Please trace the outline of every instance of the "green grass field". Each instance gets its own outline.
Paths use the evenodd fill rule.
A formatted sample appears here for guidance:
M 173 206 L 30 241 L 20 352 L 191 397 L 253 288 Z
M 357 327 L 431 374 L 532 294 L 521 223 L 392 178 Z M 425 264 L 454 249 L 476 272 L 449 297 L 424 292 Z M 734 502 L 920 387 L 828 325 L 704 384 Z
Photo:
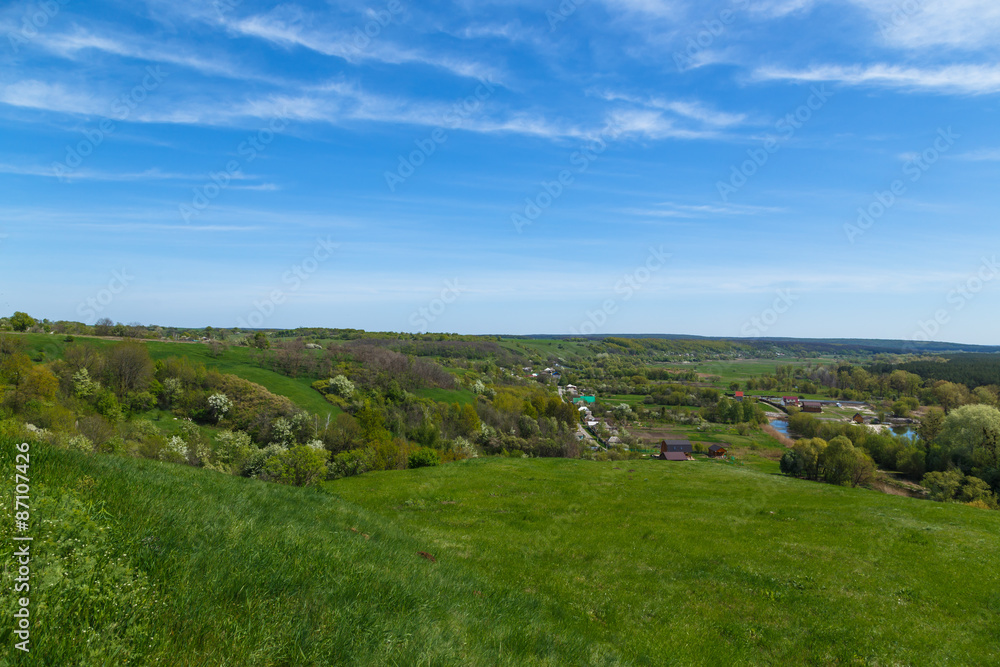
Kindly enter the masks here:
M 438 388 L 426 388 L 419 389 L 414 392 L 419 398 L 427 398 L 438 402 L 467 404 L 474 405 L 476 402 L 476 395 L 471 391 L 466 389 L 454 390 L 450 390 Z
M 323 490 L 291 488 L 153 461 L 61 451 L 34 444 L 31 457 L 33 651 L 29 660 L 5 647 L 0 664 L 119 665 L 583 665 L 996 664 L 1000 657 L 1000 514 L 790 479 L 755 468 L 707 461 L 674 464 L 657 461 L 594 462 L 558 459 L 477 459 L 433 468 L 371 474 L 327 483 Z M 12 609 L 12 520 L 0 524 L 4 608 Z M 2 474 L 0 488 L 9 519 L 13 475 Z M 13 472 L 13 446 L 2 442 L 0 470 Z M 0 626 L 0 643 L 13 646 L 10 623 Z

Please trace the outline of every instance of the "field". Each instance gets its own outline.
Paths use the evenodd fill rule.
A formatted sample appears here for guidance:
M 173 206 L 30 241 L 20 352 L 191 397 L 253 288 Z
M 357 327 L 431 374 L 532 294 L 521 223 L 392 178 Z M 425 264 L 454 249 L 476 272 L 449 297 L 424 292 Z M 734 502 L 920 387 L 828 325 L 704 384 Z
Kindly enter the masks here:
M 52 450 L 36 444 L 32 452 L 34 664 L 206 665 L 419 664 L 431 665 L 908 664 L 995 664 L 1000 658 L 1000 553 L 996 548 L 1000 517 L 996 513 L 790 479 L 755 468 L 708 461 L 673 464 L 656 461 L 596 462 L 556 459 L 478 459 L 432 468 L 371 474 L 327 483 L 322 491 L 286 487 L 152 461 Z M 11 522 L 3 522 L 0 552 L 6 577 L 11 577 Z M 12 443 L 3 443 L 0 467 L 13 470 Z M 12 646 L 9 624 L 3 625 L 0 641 Z M 9 654 L 0 664 L 30 664 Z M 10 609 L 12 592 L 6 586 L 2 601 Z M 0 483 L 9 504 L 10 480 Z

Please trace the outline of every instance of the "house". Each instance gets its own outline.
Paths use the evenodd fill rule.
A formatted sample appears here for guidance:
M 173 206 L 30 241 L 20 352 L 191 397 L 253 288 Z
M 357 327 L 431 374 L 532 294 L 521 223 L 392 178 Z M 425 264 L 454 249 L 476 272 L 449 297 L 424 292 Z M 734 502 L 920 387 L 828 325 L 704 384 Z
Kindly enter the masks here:
M 734 396 L 735 400 L 739 401 L 743 401 L 744 397 L 744 392 L 740 391 L 736 391 Z
M 794 406 L 798 406 L 800 402 L 799 398 L 794 396 L 786 396 L 782 397 L 782 401 L 783 405 L 787 406 L 791 405 Z
M 853 416 L 852 421 L 855 423 L 859 424 L 863 424 L 864 422 L 864 418 L 862 414 L 861 413 L 857 413 Z
M 810 413 L 822 413 L 822 403 L 812 401 L 802 402 L 802 411 Z
M 622 444 L 622 440 L 616 435 L 611 437 L 607 440 L 607 444 L 613 446 Z
M 574 385 L 570 384 L 565 387 L 565 391 L 572 395 L 576 395 L 578 392 L 578 388 Z
M 662 460 L 673 461 L 682 461 L 693 460 L 688 454 L 681 452 L 662 452 L 654 458 Z
M 665 440 L 660 441 L 660 450 L 661 454 L 668 453 L 681 453 L 688 454 L 692 453 L 693 448 L 689 440 Z
M 714 444 L 709 447 L 708 451 L 709 457 L 721 457 L 727 455 L 727 449 L 723 446 L 718 444 Z

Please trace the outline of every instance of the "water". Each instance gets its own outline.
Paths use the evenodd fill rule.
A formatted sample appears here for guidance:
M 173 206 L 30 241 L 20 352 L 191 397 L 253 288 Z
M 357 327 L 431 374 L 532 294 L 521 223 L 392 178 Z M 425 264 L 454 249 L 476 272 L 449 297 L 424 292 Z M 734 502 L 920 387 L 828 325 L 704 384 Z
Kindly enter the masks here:
M 917 435 L 914 429 L 909 426 L 894 426 L 890 428 L 894 435 L 906 437 L 911 440 L 917 440 Z M 780 433 L 788 437 L 791 437 L 789 432 L 787 419 L 775 419 L 770 421 L 770 425 L 776 429 Z
M 891 429 L 893 434 L 897 436 L 902 436 L 907 438 L 911 440 L 917 440 L 917 434 L 912 427 L 906 426 L 892 426 Z

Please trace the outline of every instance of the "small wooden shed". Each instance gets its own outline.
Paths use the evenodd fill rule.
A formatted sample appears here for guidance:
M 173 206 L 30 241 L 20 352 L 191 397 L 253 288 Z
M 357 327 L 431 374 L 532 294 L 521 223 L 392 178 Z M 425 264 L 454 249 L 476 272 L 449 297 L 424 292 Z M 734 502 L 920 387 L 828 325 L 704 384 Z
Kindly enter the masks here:
M 721 457 L 727 455 L 727 450 L 724 446 L 717 444 L 712 444 L 708 449 L 708 453 L 710 457 Z

